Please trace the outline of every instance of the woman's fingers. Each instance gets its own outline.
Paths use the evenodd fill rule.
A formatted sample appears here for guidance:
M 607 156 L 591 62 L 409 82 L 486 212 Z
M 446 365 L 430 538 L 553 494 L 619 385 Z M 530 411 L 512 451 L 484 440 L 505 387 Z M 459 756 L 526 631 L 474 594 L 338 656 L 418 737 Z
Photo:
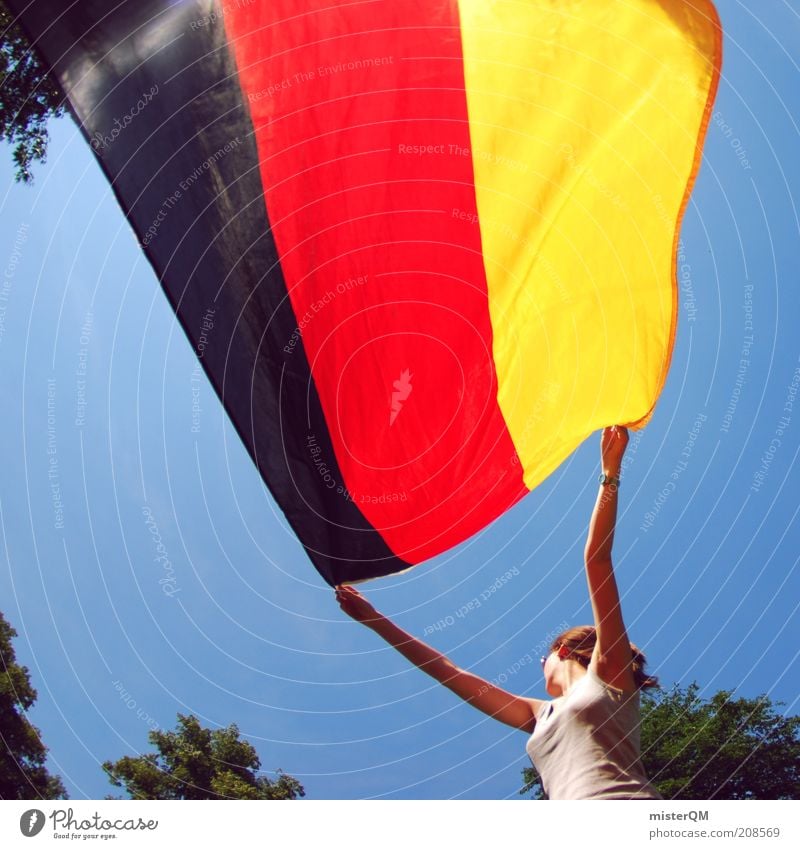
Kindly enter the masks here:
M 337 585 L 335 588 L 335 597 L 343 611 L 352 616 L 358 614 L 359 608 L 359 602 L 367 602 L 354 588 L 347 585 Z

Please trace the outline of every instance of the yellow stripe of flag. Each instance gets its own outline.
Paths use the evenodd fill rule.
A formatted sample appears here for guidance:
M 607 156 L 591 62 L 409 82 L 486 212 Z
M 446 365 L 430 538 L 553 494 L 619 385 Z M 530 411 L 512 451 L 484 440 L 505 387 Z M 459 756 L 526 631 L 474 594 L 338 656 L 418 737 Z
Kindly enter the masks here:
M 674 265 L 680 220 L 700 159 L 700 151 L 719 75 L 721 34 L 715 8 L 706 0 L 555 0 L 548 2 L 459 0 L 465 78 L 479 222 L 488 287 L 500 406 L 523 465 L 525 484 L 532 489 L 591 432 L 610 423 L 643 424 L 649 417 L 666 376 L 673 345 L 677 315 L 677 285 Z

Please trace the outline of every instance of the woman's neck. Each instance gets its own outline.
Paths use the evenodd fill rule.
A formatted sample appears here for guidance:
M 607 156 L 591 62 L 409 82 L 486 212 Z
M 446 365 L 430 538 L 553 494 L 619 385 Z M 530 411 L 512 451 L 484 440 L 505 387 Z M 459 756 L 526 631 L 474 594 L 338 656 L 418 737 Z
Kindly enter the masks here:
M 565 664 L 566 668 L 562 670 L 562 697 L 567 696 L 572 689 L 578 682 L 584 678 L 587 673 L 587 669 L 581 665 L 575 662 Z

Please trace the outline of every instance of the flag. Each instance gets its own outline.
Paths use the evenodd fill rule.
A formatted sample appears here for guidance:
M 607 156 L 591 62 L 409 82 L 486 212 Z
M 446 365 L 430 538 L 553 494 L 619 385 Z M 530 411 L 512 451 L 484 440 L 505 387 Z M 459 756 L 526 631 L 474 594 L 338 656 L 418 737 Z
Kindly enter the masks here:
M 539 484 L 595 429 L 617 423 L 640 428 L 650 417 L 667 375 L 679 315 L 676 258 L 681 221 L 699 166 L 721 66 L 721 27 L 709 0 L 458 0 L 377 0 L 336 4 L 320 0 L 145 0 L 119 3 L 12 0 L 8 4 L 68 96 L 69 103 L 194 350 L 265 482 L 322 577 L 332 585 L 398 573 L 448 550 L 487 526 Z

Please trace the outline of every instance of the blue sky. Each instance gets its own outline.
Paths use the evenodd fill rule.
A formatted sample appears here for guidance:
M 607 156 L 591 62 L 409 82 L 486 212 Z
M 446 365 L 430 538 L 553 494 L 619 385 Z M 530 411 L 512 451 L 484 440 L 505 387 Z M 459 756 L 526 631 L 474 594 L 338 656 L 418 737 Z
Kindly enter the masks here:
M 174 727 L 177 712 L 197 714 L 207 726 L 236 724 L 258 750 L 267 773 L 280 768 L 300 779 L 310 798 L 518 798 L 526 736 L 482 715 L 412 666 L 371 632 L 343 615 L 267 492 L 215 397 L 90 152 L 71 120 L 53 123 L 49 155 L 32 188 L 13 184 L 10 148 L 2 154 L 0 361 L 2 476 L 0 480 L 0 608 L 19 633 L 14 645 L 40 695 L 31 715 L 72 798 L 101 798 L 111 790 L 99 763 L 146 750 L 148 730 Z M 718 2 L 726 37 L 723 76 L 698 181 L 684 221 L 681 316 L 671 372 L 652 421 L 630 444 L 614 552 L 628 630 L 665 684 L 699 682 L 705 695 L 725 688 L 747 697 L 765 692 L 798 713 L 800 398 L 790 390 L 800 380 L 798 162 L 800 2 Z M 362 590 L 380 610 L 451 657 L 458 664 L 525 695 L 544 696 L 538 659 L 544 642 L 562 626 L 591 620 L 581 558 L 598 472 L 598 439 L 594 436 L 540 487 L 480 535 L 402 576 L 366 584 Z M 459 612 L 510 569 L 511 579 L 464 616 Z M 192 432 L 192 405 L 200 391 L 199 433 Z M 156 532 L 168 562 L 157 562 Z

